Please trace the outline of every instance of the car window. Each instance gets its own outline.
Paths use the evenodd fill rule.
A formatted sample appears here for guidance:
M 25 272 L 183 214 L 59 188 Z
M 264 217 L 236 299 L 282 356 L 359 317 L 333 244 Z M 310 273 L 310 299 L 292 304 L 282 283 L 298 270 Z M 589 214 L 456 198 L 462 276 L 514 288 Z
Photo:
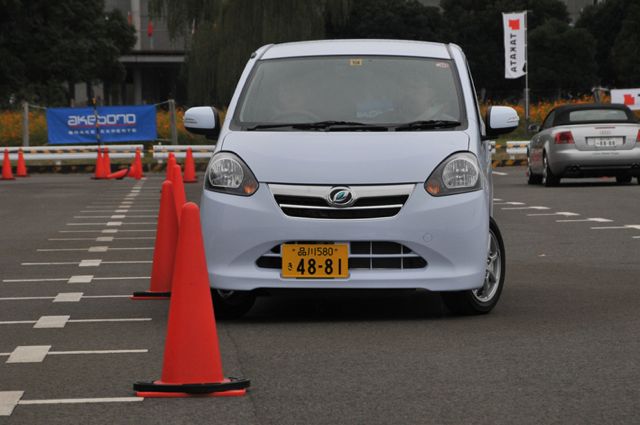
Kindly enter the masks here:
M 569 114 L 569 122 L 574 123 L 586 122 L 601 121 L 627 121 L 628 117 L 624 110 L 612 109 L 588 109 L 584 110 L 571 111 Z
M 459 81 L 453 61 L 427 58 L 382 56 L 325 56 L 321 57 L 304 57 L 264 60 L 257 63 L 243 90 L 232 123 L 235 127 L 247 128 L 255 125 L 285 123 L 306 123 L 324 121 L 344 121 L 390 125 L 422 120 L 445 120 L 466 122 Z
M 551 111 L 547 116 L 544 121 L 541 128 L 543 129 L 547 129 L 553 126 L 553 120 L 555 115 L 555 111 Z

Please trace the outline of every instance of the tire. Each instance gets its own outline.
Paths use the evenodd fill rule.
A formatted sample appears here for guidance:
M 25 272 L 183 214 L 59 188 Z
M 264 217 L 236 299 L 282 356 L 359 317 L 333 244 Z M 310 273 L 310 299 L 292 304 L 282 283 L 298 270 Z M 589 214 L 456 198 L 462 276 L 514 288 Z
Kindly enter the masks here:
M 637 182 L 640 186 L 640 177 L 635 178 L 637 179 Z
M 452 292 L 442 292 L 441 297 L 446 307 L 453 313 L 457 315 L 477 315 L 489 313 L 496 305 L 500 297 L 504 285 L 506 269 L 506 258 L 503 240 L 499 229 L 495 221 L 491 217 L 490 222 L 490 232 L 489 251 L 487 261 L 487 267 L 483 286 L 477 289 Z
M 256 297 L 254 293 L 249 291 L 227 291 L 215 289 L 211 289 L 211 293 L 216 319 L 237 319 L 242 317 L 251 309 L 255 302 Z
M 552 171 L 549 166 L 546 154 L 543 154 L 543 165 L 542 184 L 547 187 L 551 187 L 556 186 L 560 183 L 560 178 L 554 175 Z
M 619 184 L 626 184 L 631 183 L 632 179 L 632 177 L 630 176 L 616 176 L 616 182 Z
M 542 177 L 543 176 L 534 174 L 531 169 L 531 167 L 529 164 L 528 169 L 528 178 L 527 183 L 530 185 L 537 185 L 542 183 Z

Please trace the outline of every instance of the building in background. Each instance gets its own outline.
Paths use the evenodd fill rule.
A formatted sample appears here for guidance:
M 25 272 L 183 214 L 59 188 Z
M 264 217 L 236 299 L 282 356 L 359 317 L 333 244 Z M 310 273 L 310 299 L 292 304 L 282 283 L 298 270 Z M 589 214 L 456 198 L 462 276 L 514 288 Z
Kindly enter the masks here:
M 185 97 L 181 74 L 185 56 L 187 41 L 184 37 L 170 38 L 165 21 L 156 17 L 150 17 L 148 11 L 148 0 L 105 0 L 106 12 L 117 8 L 135 29 L 137 40 L 131 52 L 119 58 L 126 70 L 125 82 L 117 84 L 103 83 L 92 87 L 94 96 L 101 104 L 147 104 L 158 103 L 173 98 L 180 104 Z M 75 86 L 75 104 L 79 106 L 87 104 L 91 91 L 82 83 Z

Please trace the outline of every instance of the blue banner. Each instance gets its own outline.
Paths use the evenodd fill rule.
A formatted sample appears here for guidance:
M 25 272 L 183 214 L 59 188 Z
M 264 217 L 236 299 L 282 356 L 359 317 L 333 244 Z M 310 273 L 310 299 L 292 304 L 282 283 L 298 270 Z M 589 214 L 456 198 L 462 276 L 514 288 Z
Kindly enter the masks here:
M 157 138 L 156 121 L 156 110 L 155 106 L 142 105 L 144 106 L 109 106 L 97 107 L 97 111 L 92 108 L 48 108 L 46 112 L 49 144 L 76 144 L 109 143 L 140 141 L 152 141 Z

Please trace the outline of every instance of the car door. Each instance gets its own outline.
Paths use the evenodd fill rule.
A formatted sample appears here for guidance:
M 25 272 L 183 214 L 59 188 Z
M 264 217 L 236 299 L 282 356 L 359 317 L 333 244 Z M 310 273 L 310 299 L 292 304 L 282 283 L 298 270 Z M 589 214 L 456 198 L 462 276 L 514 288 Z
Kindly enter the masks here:
M 541 173 L 543 168 L 542 155 L 544 150 L 545 142 L 550 136 L 551 131 L 555 114 L 555 110 L 552 110 L 547 116 L 544 121 L 539 132 L 532 137 L 529 148 L 529 159 L 532 171 L 537 173 Z

